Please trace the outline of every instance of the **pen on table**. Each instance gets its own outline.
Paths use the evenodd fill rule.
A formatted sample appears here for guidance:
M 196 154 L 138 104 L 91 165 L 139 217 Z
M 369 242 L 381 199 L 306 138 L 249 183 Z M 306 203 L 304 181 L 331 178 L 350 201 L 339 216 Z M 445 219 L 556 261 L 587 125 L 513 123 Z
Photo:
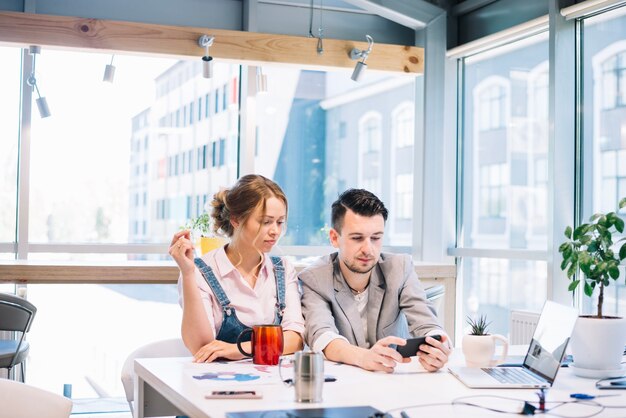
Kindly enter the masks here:
M 401 411 L 400 414 L 401 418 L 410 418 L 408 414 L 404 411 Z
M 601 397 L 605 397 L 620 396 L 617 394 L 611 394 L 595 395 L 580 393 L 573 393 L 569 395 L 572 398 L 582 400 L 589 400 Z

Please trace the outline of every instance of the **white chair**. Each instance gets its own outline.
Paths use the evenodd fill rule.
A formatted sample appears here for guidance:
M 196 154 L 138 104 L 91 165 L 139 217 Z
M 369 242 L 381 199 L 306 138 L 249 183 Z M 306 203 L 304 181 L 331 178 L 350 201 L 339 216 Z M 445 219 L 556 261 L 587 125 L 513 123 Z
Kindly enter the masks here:
M 134 360 L 138 358 L 180 357 L 192 356 L 179 337 L 174 339 L 169 339 L 153 342 L 140 347 L 131 353 L 126 359 L 122 369 L 121 379 L 129 406 L 134 417 L 133 400 L 134 402 L 134 388 L 136 377 L 134 370 Z
M 19 382 L 6 379 L 0 379 L 0 408 L 2 417 L 21 418 L 38 418 L 42 417 L 51 418 L 68 418 L 72 410 L 72 401 L 69 399 L 51 392 Z

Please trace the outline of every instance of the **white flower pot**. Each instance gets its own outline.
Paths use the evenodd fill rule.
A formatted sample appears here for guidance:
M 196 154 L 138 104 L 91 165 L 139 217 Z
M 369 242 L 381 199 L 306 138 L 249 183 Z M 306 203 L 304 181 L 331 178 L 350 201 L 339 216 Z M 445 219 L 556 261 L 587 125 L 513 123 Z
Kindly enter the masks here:
M 616 374 L 621 376 L 622 372 L 621 362 L 626 342 L 626 318 L 600 318 L 588 316 L 579 316 L 570 343 L 574 363 L 572 369 L 575 374 L 583 377 L 600 378 L 611 377 Z
M 494 366 L 505 361 L 508 351 L 508 340 L 501 335 L 493 334 L 495 335 L 464 335 L 462 342 L 462 350 L 468 367 L 485 367 Z M 496 360 L 493 359 L 495 349 L 496 341 L 500 341 L 503 345 L 503 351 L 500 359 Z

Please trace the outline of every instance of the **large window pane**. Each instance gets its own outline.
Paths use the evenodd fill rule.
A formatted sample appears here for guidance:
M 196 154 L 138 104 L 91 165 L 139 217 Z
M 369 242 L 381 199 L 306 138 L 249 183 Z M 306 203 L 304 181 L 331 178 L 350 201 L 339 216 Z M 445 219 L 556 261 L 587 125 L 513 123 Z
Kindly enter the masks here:
M 459 203 L 463 210 L 463 233 L 459 248 L 534 250 L 547 250 L 548 124 L 548 51 L 547 34 L 539 34 L 465 59 L 463 94 L 463 176 L 462 181 L 463 201 Z M 491 332 L 507 334 L 511 309 L 540 310 L 547 293 L 547 266 L 545 262 L 525 260 L 463 257 L 461 276 L 464 296 L 463 317 L 486 314 L 492 322 Z
M 284 189 L 289 199 L 289 225 L 282 245 L 314 245 L 327 244 L 327 234 L 322 230 L 330 221 L 330 205 L 341 192 L 350 187 L 365 188 L 377 194 L 390 210 L 385 245 L 411 245 L 413 186 L 413 165 L 415 121 L 413 102 L 422 98 L 415 97 L 415 78 L 382 75 L 368 72 L 359 84 L 350 80 L 348 71 L 326 72 L 307 71 L 267 66 L 262 68 L 268 80 L 268 92 L 257 97 L 257 113 L 258 123 L 255 166 L 257 172 L 275 179 Z
M 214 191 L 235 181 L 238 131 L 239 65 L 215 64 L 213 79 L 202 79 L 200 62 L 116 55 L 114 62 L 117 69 L 114 83 L 102 83 L 101 75 L 111 56 L 44 49 L 38 62 L 39 88 L 48 101 L 53 116 L 44 120 L 34 115 L 33 122 L 29 232 L 31 242 L 84 243 L 169 242 L 170 236 L 190 217 L 199 214 Z M 214 107 L 205 99 L 210 96 L 220 98 L 219 106 Z
M 583 95 L 585 102 L 585 111 L 583 115 L 583 170 L 584 186 L 582 203 L 584 220 L 588 219 L 593 213 L 612 211 L 616 210 L 619 199 L 626 197 L 626 7 L 583 20 Z M 623 295 L 625 288 L 623 279 L 611 283 L 605 292 L 604 315 L 625 315 L 626 311 Z M 597 291 L 592 298 L 583 297 L 583 310 L 587 313 L 596 313 Z M 621 215 L 626 220 L 626 211 L 622 210 Z M 622 267 L 622 279 L 625 274 Z
M 31 348 L 27 372 L 28 383 L 60 394 L 64 384 L 71 384 L 73 388 L 72 394 L 73 398 L 93 398 L 105 393 L 112 397 L 124 395 L 120 379 L 122 366 L 128 354 L 140 346 L 159 339 L 180 337 L 180 325 L 183 313 L 178 303 L 178 293 L 175 285 L 97 285 L 93 284 L 71 285 L 28 285 L 28 298 L 38 310 L 28 337 Z
M 0 219 L 0 242 L 14 242 L 16 229 L 17 168 L 18 156 L 20 94 L 21 64 L 21 49 L 0 47 L 0 93 Z
M 510 311 L 518 309 L 539 312 L 547 296 L 547 264 L 543 262 L 516 260 L 477 258 L 464 258 L 461 274 L 464 279 L 463 298 L 463 318 L 469 316 L 474 318 L 480 315 L 486 315 L 491 324 L 489 328 L 490 333 L 495 333 L 507 335 L 509 331 Z M 461 325 L 463 333 L 467 333 L 467 325 L 464 321 Z
M 547 193 L 548 111 L 548 47 L 545 35 L 538 35 L 523 41 L 465 59 L 464 112 L 464 198 L 463 207 L 465 235 L 464 247 L 535 249 L 546 250 Z

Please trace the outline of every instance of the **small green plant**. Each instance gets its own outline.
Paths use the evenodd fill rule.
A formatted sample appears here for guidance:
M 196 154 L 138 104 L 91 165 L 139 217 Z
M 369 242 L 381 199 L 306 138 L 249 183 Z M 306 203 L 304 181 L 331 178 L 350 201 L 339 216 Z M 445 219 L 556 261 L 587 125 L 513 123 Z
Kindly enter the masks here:
M 626 238 L 622 238 L 613 243 L 613 235 L 616 231 L 621 234 L 624 230 L 624 220 L 615 212 L 593 214 L 588 223 L 584 223 L 573 230 L 569 225 L 565 230 L 565 236 L 569 239 L 558 248 L 562 256 L 561 270 L 566 270 L 567 277 L 572 281 L 568 287 L 568 291 L 574 291 L 582 281 L 585 295 L 591 297 L 595 288 L 599 288 L 599 292 L 597 308 L 597 317 L 602 319 L 603 315 L 604 288 L 610 285 L 610 280 L 617 280 L 620 275 L 619 265 L 626 257 L 626 243 L 624 243 L 618 251 L 615 246 Z M 618 210 L 626 207 L 626 197 L 619 201 Z M 584 277 L 582 279 L 575 276 L 579 268 L 582 272 Z
M 481 336 L 484 335 L 488 335 L 487 327 L 492 323 L 488 322 L 485 315 L 480 315 L 477 319 L 473 319 L 469 316 L 467 316 L 466 322 L 470 325 L 471 329 L 470 335 L 477 335 Z
M 188 229 L 194 232 L 199 232 L 201 236 L 210 236 L 214 235 L 213 226 L 213 221 L 211 217 L 207 212 L 203 212 L 202 214 L 195 218 L 189 219 L 186 224 L 181 227 L 181 229 Z

